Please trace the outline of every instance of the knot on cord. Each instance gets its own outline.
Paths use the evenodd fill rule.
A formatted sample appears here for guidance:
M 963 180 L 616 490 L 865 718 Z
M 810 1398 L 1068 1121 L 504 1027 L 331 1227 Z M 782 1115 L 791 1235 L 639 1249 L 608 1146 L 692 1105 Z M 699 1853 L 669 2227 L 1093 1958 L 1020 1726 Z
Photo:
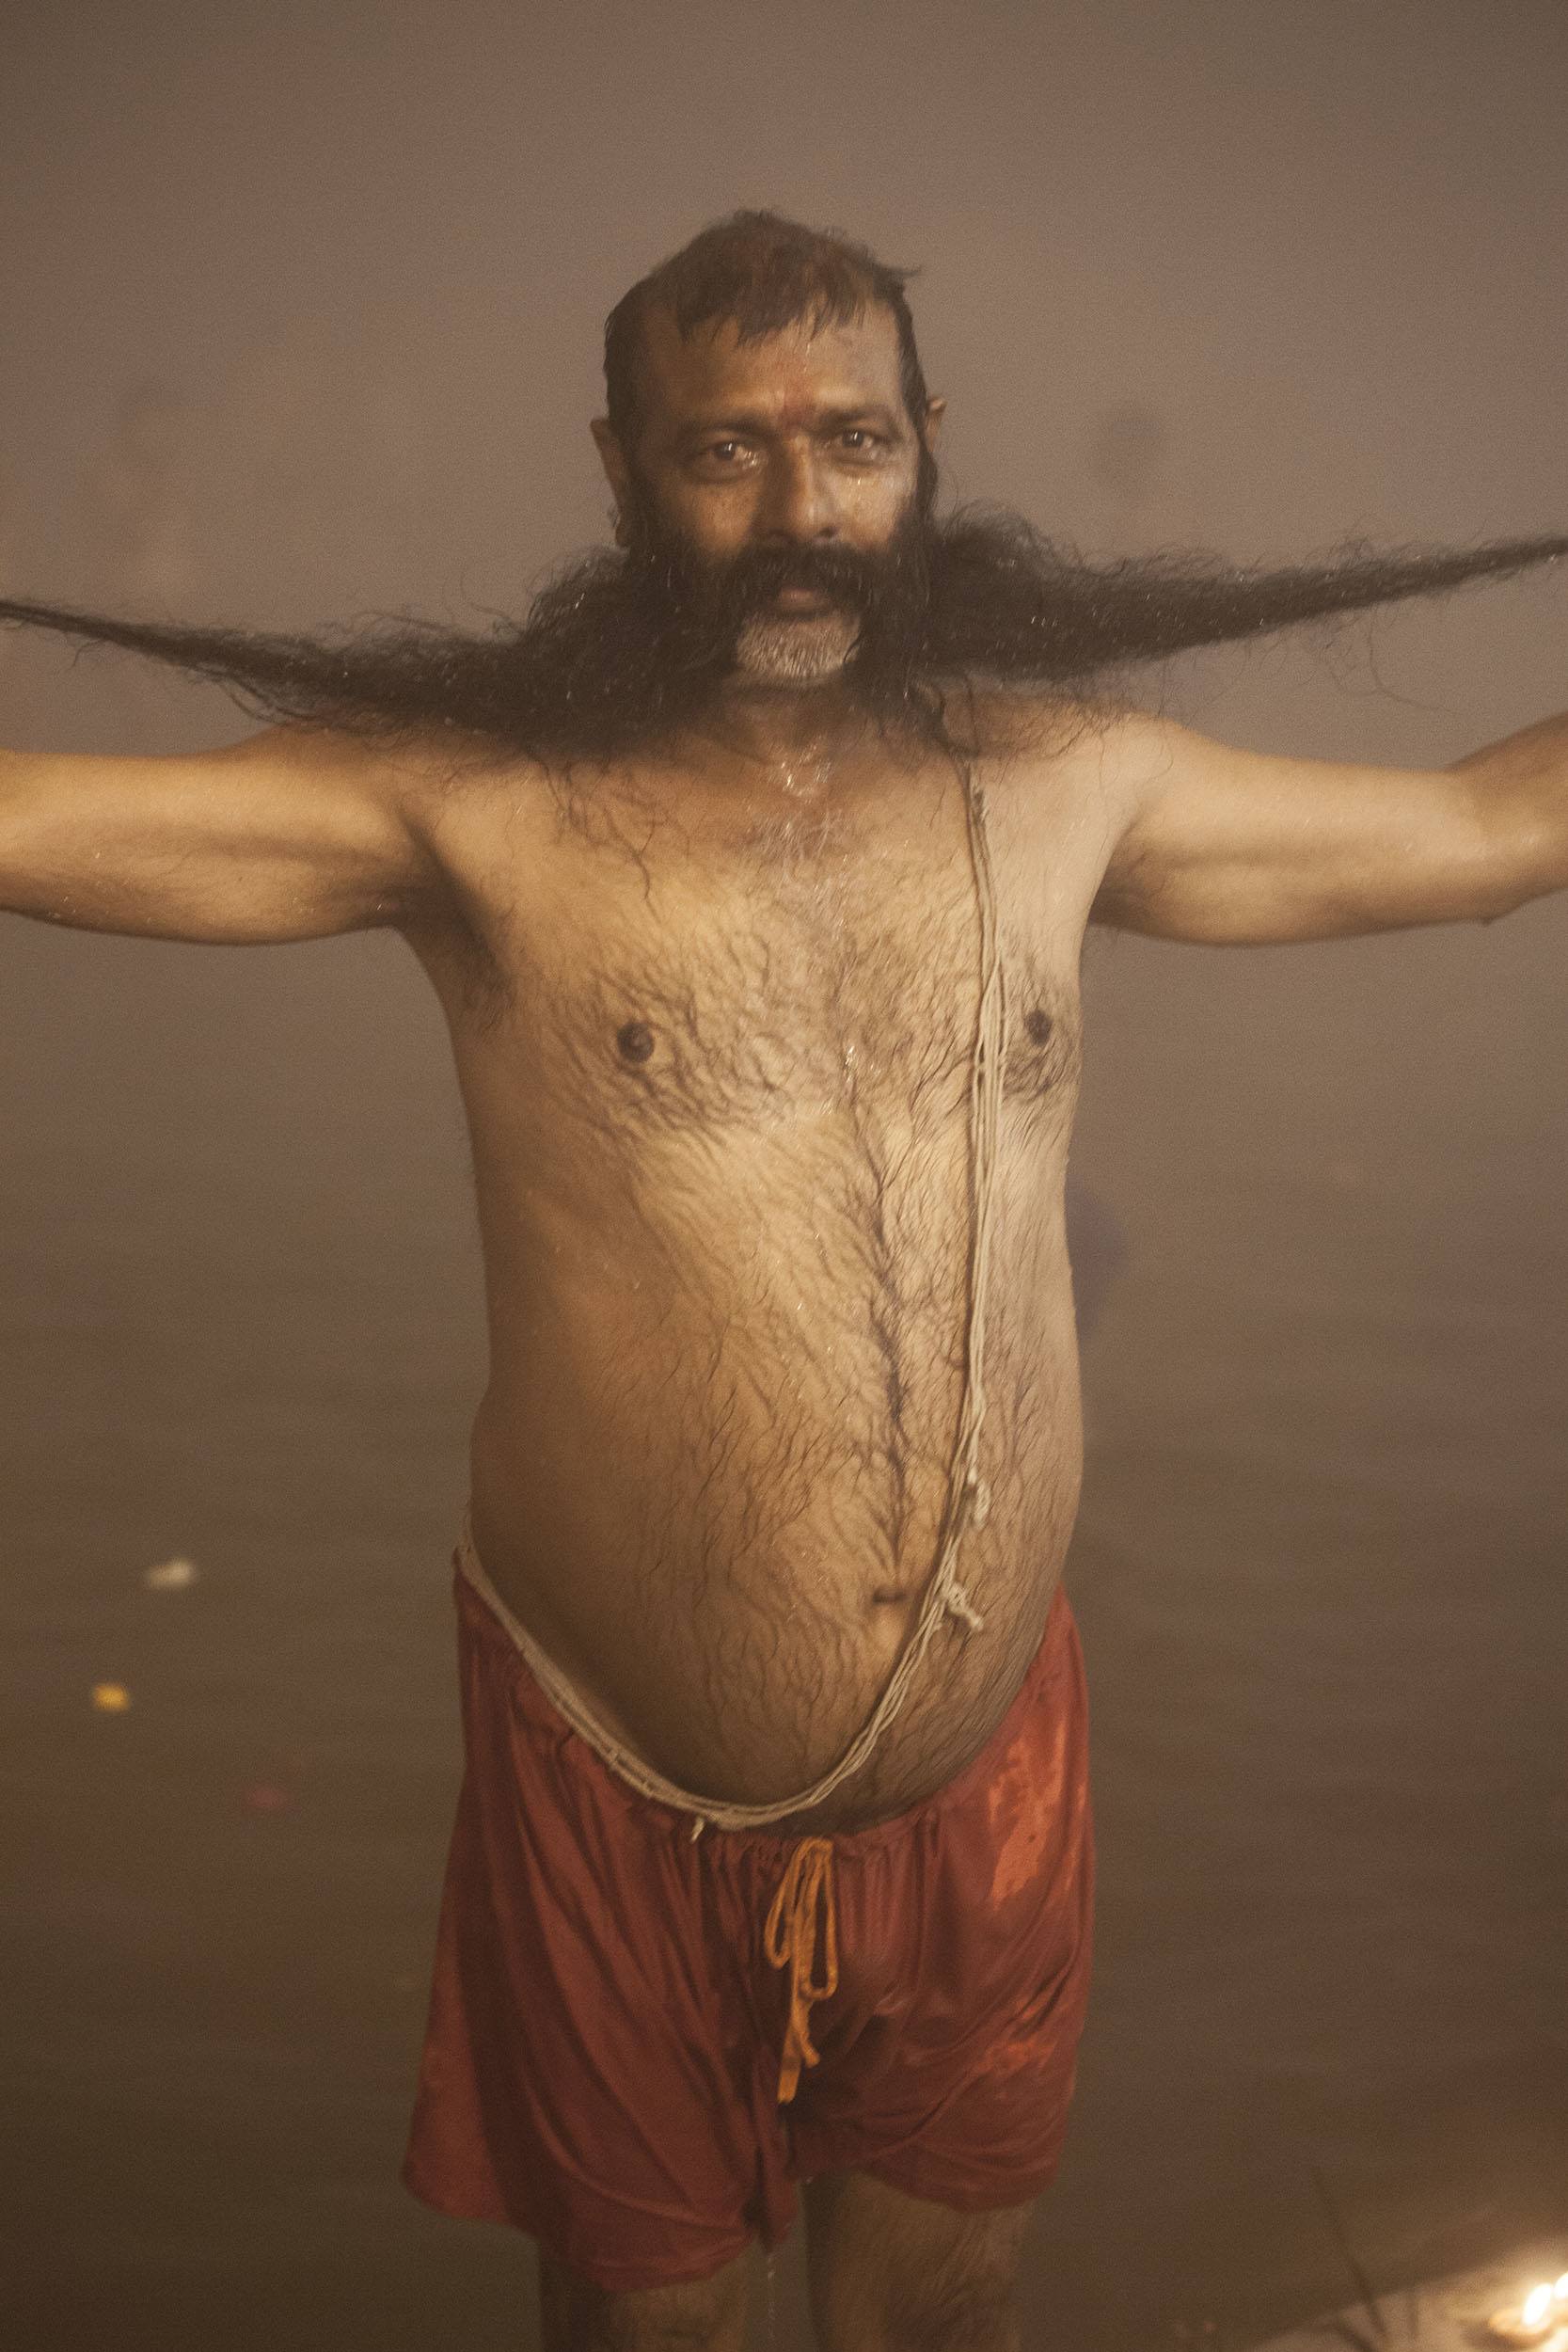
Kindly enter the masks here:
M 778 2100 L 785 2104 L 794 2097 L 802 2065 L 816 2066 L 819 2055 L 809 2038 L 809 2007 L 837 1990 L 838 1975 L 836 1912 L 832 1870 L 833 1847 L 830 1838 L 806 1837 L 797 1845 L 770 1909 L 765 1930 L 766 1954 L 772 1965 L 790 1968 L 789 2010 L 782 2058 Z M 821 1979 L 814 1975 L 819 1918 L 823 1949 Z
M 962 1585 L 954 1580 L 945 1597 L 947 1610 L 964 1624 L 969 1630 L 978 1632 L 984 1629 L 984 1616 L 975 1610 Z

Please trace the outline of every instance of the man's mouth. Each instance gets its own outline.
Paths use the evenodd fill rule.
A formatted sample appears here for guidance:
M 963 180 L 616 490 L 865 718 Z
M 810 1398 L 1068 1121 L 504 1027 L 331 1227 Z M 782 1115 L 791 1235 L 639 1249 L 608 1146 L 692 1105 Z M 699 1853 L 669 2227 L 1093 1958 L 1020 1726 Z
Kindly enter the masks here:
M 831 609 L 832 599 L 817 590 L 801 587 L 786 587 L 779 592 L 774 600 L 774 609 L 782 612 L 800 616 L 809 616 L 822 613 Z

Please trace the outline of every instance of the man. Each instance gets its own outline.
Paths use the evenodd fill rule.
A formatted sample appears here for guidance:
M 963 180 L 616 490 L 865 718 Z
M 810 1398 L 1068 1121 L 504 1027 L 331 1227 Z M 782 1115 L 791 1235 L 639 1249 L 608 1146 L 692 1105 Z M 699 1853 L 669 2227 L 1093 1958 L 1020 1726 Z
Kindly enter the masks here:
M 1078 1067 L 1077 967 L 1089 921 L 1202 943 L 1305 940 L 1499 914 L 1568 882 L 1568 721 L 1541 724 L 1437 774 L 1240 754 L 1133 710 L 1115 684 L 1130 662 L 1556 558 L 1564 540 L 1255 575 L 1198 564 L 1074 564 L 1012 517 L 934 514 L 941 401 L 927 396 L 900 276 L 847 242 L 746 213 L 706 231 L 618 304 L 606 333 L 608 415 L 594 424 L 621 546 L 572 567 L 520 625 L 480 638 L 416 627 L 335 643 L 102 620 L 14 603 L 0 614 L 150 652 L 225 683 L 279 723 L 207 756 L 133 760 L 9 754 L 0 771 L 0 900 L 39 919 L 185 940 L 277 942 L 384 925 L 406 938 L 444 1005 L 473 1136 L 494 1360 L 473 1433 L 471 1510 L 454 1560 L 467 1760 L 439 1929 L 435 1991 L 405 2179 L 444 2212 L 507 2220 L 537 2236 L 548 2345 L 739 2344 L 752 2243 L 783 2236 L 803 2185 L 814 2320 L 827 2352 L 1017 2345 L 1012 2286 L 1031 2205 L 1057 2168 L 1086 1994 L 1093 1870 L 1081 1656 L 1059 1579 L 1078 1497 L 1081 1419 L 1062 1194 Z

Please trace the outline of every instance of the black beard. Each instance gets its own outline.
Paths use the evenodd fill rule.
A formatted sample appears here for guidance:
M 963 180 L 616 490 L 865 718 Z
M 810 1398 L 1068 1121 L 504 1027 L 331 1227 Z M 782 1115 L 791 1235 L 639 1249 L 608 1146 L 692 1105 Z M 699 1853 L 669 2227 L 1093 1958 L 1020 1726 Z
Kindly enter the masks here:
M 118 620 L 32 602 L 0 599 L 0 620 L 138 652 L 222 686 L 255 717 L 398 742 L 470 739 L 561 771 L 673 747 L 708 716 L 733 668 L 741 628 L 787 584 L 816 588 L 843 602 L 860 630 L 842 675 L 852 698 L 881 729 L 954 749 L 944 716 L 951 694 L 970 685 L 1032 688 L 1067 703 L 1104 699 L 1133 667 L 1196 647 L 1252 639 L 1381 604 L 1508 576 L 1568 554 L 1568 536 L 1505 541 L 1460 550 L 1407 554 L 1348 549 L 1324 563 L 1270 570 L 1235 568 L 1204 557 L 1145 557 L 1093 565 L 1043 538 L 1021 516 L 972 507 L 933 521 L 918 499 L 883 549 L 868 553 L 828 542 L 784 548 L 754 548 L 715 566 L 636 512 L 626 554 L 599 550 L 562 568 L 523 619 L 479 633 L 407 619 L 335 638 Z

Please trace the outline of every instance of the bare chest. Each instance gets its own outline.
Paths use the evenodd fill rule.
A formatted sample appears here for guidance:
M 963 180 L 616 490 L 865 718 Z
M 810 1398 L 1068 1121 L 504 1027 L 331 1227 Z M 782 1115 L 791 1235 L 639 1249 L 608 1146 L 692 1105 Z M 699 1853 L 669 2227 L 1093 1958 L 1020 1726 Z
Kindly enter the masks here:
M 448 1012 L 471 1128 L 491 1310 L 492 1380 L 475 1438 L 475 1509 L 489 1573 L 546 1645 L 684 1785 L 767 1794 L 813 1780 L 866 1715 L 936 1552 L 965 1377 L 974 1222 L 972 1102 L 983 979 L 979 889 L 962 787 L 917 778 L 916 787 L 834 809 L 592 806 L 570 827 L 482 810 L 456 858 L 478 950 L 431 961 Z M 1065 1541 L 1076 1487 L 1076 1384 L 1058 1197 L 1079 1075 L 1078 961 L 1092 866 L 1066 826 L 1054 854 L 1006 792 L 988 793 L 987 836 L 1008 1013 L 995 1165 L 982 1470 L 997 1502 L 965 1573 L 996 1637 L 972 1662 L 929 1755 L 913 1722 L 888 1749 L 888 1772 L 941 1772 L 962 1748 L 984 1695 L 1022 1666 Z
M 941 790 L 917 778 L 907 792 L 840 808 L 667 805 L 638 811 L 613 803 L 583 809 L 534 846 L 527 871 L 503 855 L 469 861 L 477 958 L 446 990 L 461 1060 L 487 1068 L 531 1126 L 534 1148 L 571 1151 L 591 1136 L 600 1156 L 674 1166 L 722 1152 L 769 1151 L 832 1126 L 847 1149 L 934 1147 L 968 1109 L 982 979 L 980 886 L 972 822 L 956 779 Z M 1065 1146 L 1076 1095 L 1081 1029 L 1076 971 L 1091 888 L 1069 827 L 1053 845 L 1013 797 L 990 789 L 985 817 L 1008 1017 L 1003 1091 L 1014 1144 L 1048 1157 Z

